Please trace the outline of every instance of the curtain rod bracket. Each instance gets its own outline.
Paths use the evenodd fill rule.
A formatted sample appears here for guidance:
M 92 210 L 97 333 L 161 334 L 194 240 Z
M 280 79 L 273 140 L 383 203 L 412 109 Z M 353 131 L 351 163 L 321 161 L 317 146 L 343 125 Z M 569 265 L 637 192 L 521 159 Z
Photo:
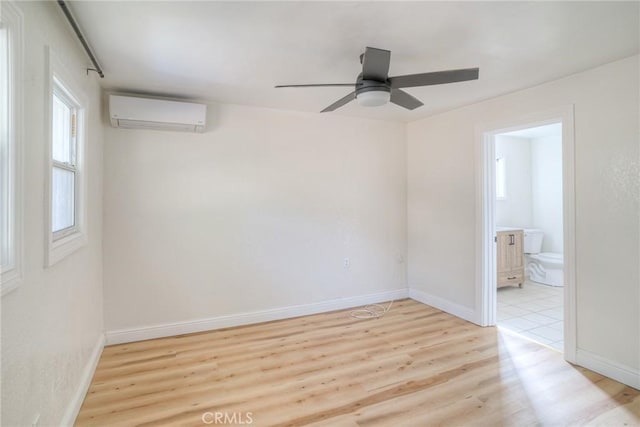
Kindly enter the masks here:
M 104 75 L 102 71 L 94 68 L 87 68 L 86 70 L 86 74 L 88 75 L 90 70 L 91 71 L 95 72 L 102 78 L 104 78 Z
M 72 14 L 64 0 L 58 0 L 57 2 L 82 45 L 87 54 L 92 62 L 95 68 L 87 69 L 87 76 L 89 71 L 94 71 L 99 74 L 100 78 L 105 78 L 101 68 L 98 63 L 92 51 L 82 33 Z

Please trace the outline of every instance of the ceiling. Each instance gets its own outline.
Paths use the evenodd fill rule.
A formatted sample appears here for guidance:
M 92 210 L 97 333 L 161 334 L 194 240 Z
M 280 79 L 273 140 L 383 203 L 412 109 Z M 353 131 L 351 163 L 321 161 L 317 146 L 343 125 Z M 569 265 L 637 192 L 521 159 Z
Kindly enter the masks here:
M 154 2 L 71 1 L 70 6 L 104 70 L 103 86 L 107 89 L 149 94 L 300 111 L 318 112 L 349 92 L 350 87 L 273 89 L 275 84 L 332 83 L 352 83 L 361 69 L 359 56 L 367 46 L 391 50 L 390 76 L 459 68 L 480 67 L 480 80 L 405 90 L 425 103 L 411 112 L 393 104 L 372 108 L 360 107 L 355 101 L 331 113 L 380 119 L 410 121 L 559 78 L 638 53 L 639 49 L 639 2 L 452 2 L 243 2 L 184 1 Z

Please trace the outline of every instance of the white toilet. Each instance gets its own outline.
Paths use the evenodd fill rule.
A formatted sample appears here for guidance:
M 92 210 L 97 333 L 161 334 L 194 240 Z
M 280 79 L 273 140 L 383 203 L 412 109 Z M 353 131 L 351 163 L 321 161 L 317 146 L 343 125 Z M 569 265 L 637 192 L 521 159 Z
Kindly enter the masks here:
M 526 273 L 531 281 L 557 287 L 564 286 L 563 263 L 563 253 L 541 252 L 544 233 L 542 230 L 534 229 L 524 229 L 524 248 L 526 267 Z

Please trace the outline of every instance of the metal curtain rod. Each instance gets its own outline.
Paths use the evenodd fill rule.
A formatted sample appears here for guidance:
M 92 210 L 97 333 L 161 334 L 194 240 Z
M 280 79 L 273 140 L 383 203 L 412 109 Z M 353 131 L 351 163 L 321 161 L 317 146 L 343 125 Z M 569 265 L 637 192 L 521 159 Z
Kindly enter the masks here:
M 57 1 L 79 40 L 83 46 L 86 52 L 93 64 L 95 68 L 93 69 L 87 69 L 87 72 L 91 70 L 97 72 L 100 77 L 104 79 L 104 74 L 93 53 L 71 13 L 65 1 L 63 0 L 59 0 Z

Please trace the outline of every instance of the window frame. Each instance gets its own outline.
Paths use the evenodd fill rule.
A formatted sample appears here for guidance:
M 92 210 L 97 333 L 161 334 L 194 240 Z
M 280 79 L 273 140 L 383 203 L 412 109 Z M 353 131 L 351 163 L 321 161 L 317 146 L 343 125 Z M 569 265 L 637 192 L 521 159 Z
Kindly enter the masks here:
M 46 154 L 47 164 L 45 194 L 46 205 L 45 242 L 46 240 L 45 267 L 50 267 L 84 246 L 88 243 L 86 205 L 86 178 L 85 163 L 86 137 L 87 97 L 49 47 L 47 51 L 48 67 L 48 82 L 46 96 L 47 102 L 47 123 Z M 53 159 L 53 110 L 54 94 L 66 104 L 75 108 L 75 165 L 70 165 Z M 74 171 L 74 222 L 73 226 L 53 232 L 53 175 L 54 167 Z
M 6 82 L 7 86 L 6 107 L 6 126 L 5 130 L 6 142 L 0 150 L 0 167 L 2 190 L 0 195 L 2 210 L 6 209 L 5 222 L 0 225 L 3 229 L 1 246 L 8 252 L 5 256 L 9 259 L 8 265 L 0 266 L 0 294 L 3 296 L 18 288 L 22 280 L 23 252 L 23 203 L 22 188 L 23 182 L 22 149 L 23 116 L 22 107 L 23 33 L 23 14 L 10 0 L 2 3 L 2 13 L 0 20 L 2 30 L 6 31 L 7 54 L 6 59 Z
M 73 173 L 74 188 L 73 201 L 74 208 L 73 211 L 73 224 L 63 229 L 57 230 L 52 229 L 53 224 L 50 224 L 50 230 L 53 234 L 52 238 L 54 242 L 78 231 L 77 217 L 79 207 L 77 203 L 78 197 L 78 167 L 77 160 L 78 144 L 77 127 L 74 135 L 71 136 L 72 144 L 70 148 L 70 163 L 63 162 L 55 159 L 51 155 L 52 167 L 52 174 L 54 168 L 65 170 Z M 78 114 L 79 106 L 77 102 L 54 76 L 54 84 L 52 96 L 56 97 L 71 110 L 71 127 L 76 127 L 78 120 Z M 50 147 L 53 149 L 53 145 Z

